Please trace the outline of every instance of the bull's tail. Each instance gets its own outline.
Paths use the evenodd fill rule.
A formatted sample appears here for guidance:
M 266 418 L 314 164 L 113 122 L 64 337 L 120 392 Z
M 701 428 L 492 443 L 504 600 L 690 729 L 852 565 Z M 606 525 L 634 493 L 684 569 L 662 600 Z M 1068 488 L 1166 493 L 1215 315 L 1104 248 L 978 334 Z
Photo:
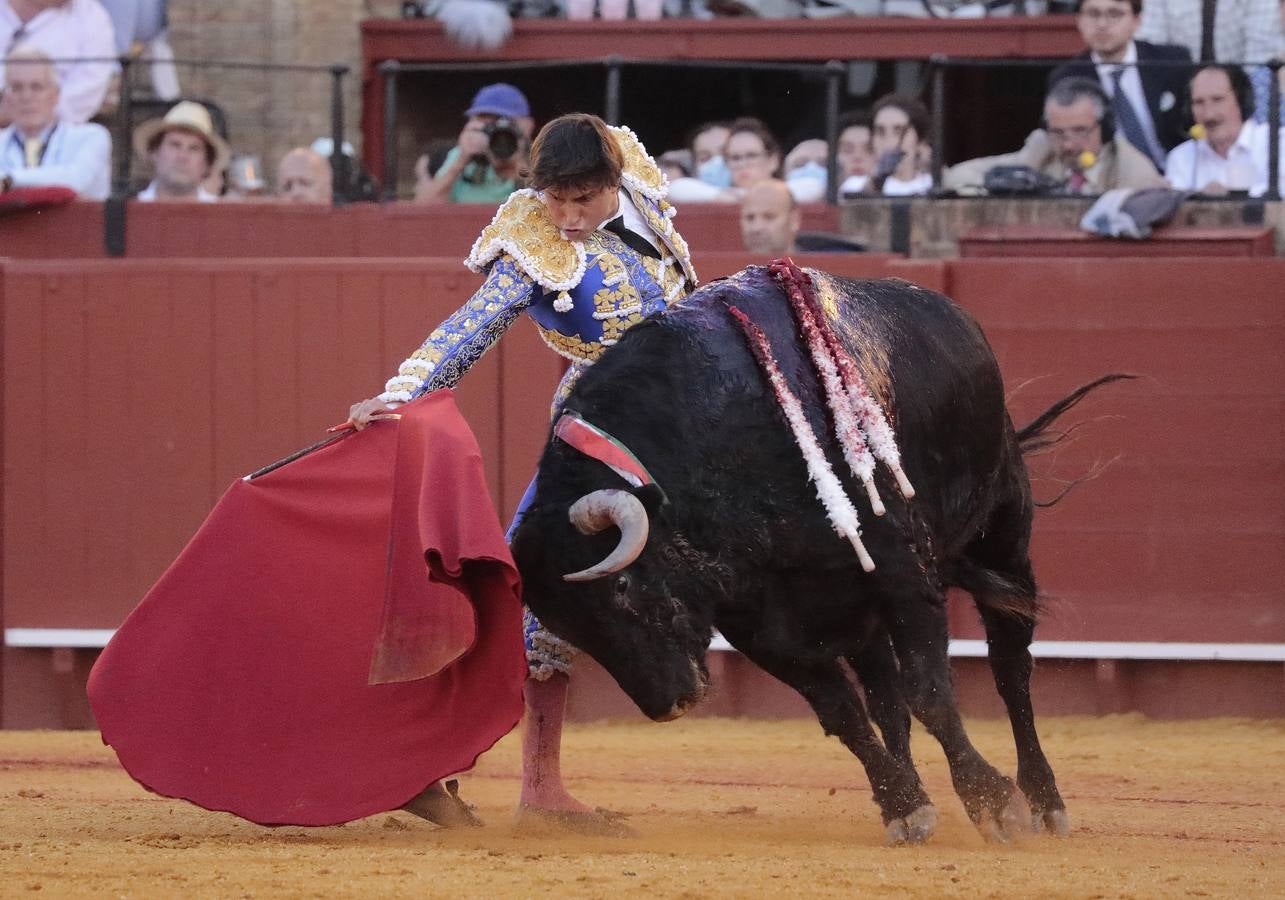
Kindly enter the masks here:
M 1028 455 L 1051 447 L 1063 440 L 1070 432 L 1048 433 L 1048 428 L 1063 414 L 1075 406 L 1092 391 L 1106 384 L 1122 380 L 1132 380 L 1139 376 L 1123 373 L 1113 373 L 1101 377 L 1078 388 L 1065 397 L 1059 400 L 1017 432 L 1017 438 L 1023 455 Z
M 1139 376 L 1125 373 L 1113 373 L 1101 377 L 1080 387 L 1056 402 L 1015 434 L 1023 457 L 1050 449 L 1063 441 L 1074 431 L 1076 426 L 1060 431 L 1049 431 L 1050 427 L 1063 414 L 1075 406 L 1090 393 L 1101 386 L 1117 381 L 1134 379 Z M 1037 506 L 1046 507 L 1054 505 L 1079 484 L 1098 476 L 1106 466 L 1100 464 L 1084 476 L 1071 481 L 1050 501 L 1036 502 Z

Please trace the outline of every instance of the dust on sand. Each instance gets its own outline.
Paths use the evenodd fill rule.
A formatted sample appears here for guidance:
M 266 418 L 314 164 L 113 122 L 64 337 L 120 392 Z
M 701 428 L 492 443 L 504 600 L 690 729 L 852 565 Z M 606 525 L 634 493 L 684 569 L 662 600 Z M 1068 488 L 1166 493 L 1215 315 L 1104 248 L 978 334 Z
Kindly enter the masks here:
M 127 777 L 94 732 L 0 732 L 0 896 L 114 897 L 585 896 L 757 897 L 774 896 L 1265 897 L 1285 894 L 1285 721 L 1156 722 L 1129 717 L 1045 719 L 1040 728 L 1073 821 L 1069 840 L 1030 835 L 1004 847 L 984 844 L 951 790 L 942 751 L 920 730 L 913 745 L 921 774 L 942 815 L 937 833 L 925 847 L 884 849 L 883 830 L 859 764 L 813 723 L 698 719 L 662 725 L 634 722 L 570 727 L 564 764 L 573 790 L 584 800 L 628 813 L 639 839 L 516 834 L 511 825 L 520 769 L 517 734 L 508 736 L 463 780 L 463 792 L 489 824 L 485 828 L 446 832 L 403 813 L 386 813 L 340 827 L 268 829 L 148 793 Z M 997 721 L 973 721 L 969 729 L 982 754 L 1010 774 L 1016 762 L 1007 725 Z

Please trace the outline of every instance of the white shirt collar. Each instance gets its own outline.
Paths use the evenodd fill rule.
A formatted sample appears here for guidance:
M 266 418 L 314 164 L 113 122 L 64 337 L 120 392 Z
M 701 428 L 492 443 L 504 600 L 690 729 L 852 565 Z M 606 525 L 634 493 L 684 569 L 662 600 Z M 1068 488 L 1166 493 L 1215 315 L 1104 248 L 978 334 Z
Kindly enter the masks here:
M 633 202 L 627 191 L 622 187 L 618 193 L 618 208 L 614 215 L 610 216 L 600 224 L 596 230 L 603 230 L 606 224 L 618 217 L 622 218 L 624 226 L 629 230 L 641 236 L 659 250 L 661 249 L 651 229 Z
M 1104 69 L 1110 70 L 1123 65 L 1126 66 L 1137 63 L 1138 58 L 1136 43 L 1131 39 L 1120 62 L 1104 62 L 1096 52 L 1091 52 L 1090 56 L 1093 63 L 1097 66 L 1100 71 Z
M 157 184 L 154 180 L 143 190 L 138 193 L 135 199 L 146 201 L 153 201 L 158 199 L 157 194 Z M 196 200 L 199 202 L 217 202 L 219 197 L 209 192 L 202 186 L 198 186 Z
M 34 136 L 43 143 L 47 142 L 58 124 L 56 119 Z M 27 137 L 15 123 L 10 132 L 21 142 L 25 141 Z
M 1257 130 L 1258 123 L 1251 119 L 1244 122 L 1236 140 L 1233 145 L 1233 149 L 1238 147 L 1247 152 L 1252 152 L 1252 145 L 1255 134 Z

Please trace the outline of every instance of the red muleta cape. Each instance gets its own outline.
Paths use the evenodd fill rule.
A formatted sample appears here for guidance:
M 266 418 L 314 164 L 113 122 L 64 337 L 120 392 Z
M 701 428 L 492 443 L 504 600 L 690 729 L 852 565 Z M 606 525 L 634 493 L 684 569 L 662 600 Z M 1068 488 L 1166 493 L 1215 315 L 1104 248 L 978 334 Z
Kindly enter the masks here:
M 397 808 L 434 781 L 465 769 L 520 721 L 525 673 L 519 579 L 486 488 L 479 448 L 445 389 L 400 408 L 401 420 L 381 422 L 252 481 L 239 480 L 228 490 L 183 552 L 122 625 L 96 662 L 87 689 L 101 734 L 133 777 L 152 791 L 265 824 L 330 825 Z

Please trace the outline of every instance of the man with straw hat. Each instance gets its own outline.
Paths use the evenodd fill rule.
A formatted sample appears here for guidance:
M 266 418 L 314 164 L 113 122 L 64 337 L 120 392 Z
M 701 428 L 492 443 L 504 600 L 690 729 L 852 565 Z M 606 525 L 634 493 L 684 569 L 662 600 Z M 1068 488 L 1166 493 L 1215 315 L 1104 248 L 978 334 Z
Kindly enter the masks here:
M 209 111 L 201 104 L 190 101 L 183 101 L 174 105 L 162 119 L 148 120 L 135 130 L 134 147 L 137 154 L 150 157 L 155 167 L 155 178 L 136 198 L 141 201 L 204 202 L 218 201 L 218 197 L 203 188 L 202 184 L 210 173 L 225 170 L 230 160 L 230 147 L 214 130 Z

